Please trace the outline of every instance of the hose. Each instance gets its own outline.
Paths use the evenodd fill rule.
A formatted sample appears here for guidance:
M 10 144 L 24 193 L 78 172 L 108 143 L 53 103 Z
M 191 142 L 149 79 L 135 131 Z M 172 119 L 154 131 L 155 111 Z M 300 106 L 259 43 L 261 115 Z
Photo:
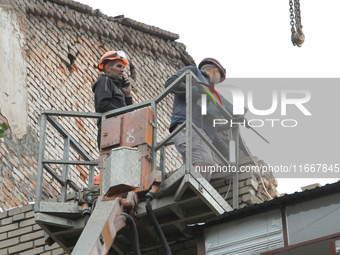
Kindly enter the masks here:
M 141 255 L 141 253 L 139 243 L 139 239 L 136 225 L 133 219 L 130 215 L 126 213 L 122 213 L 126 218 L 126 220 L 131 228 L 132 234 L 133 243 L 134 251 L 135 255 Z
M 154 198 L 154 194 L 150 192 L 149 191 L 146 195 L 146 210 L 149 217 L 157 233 L 161 240 L 162 244 L 163 247 L 165 251 L 165 255 L 170 255 L 172 254 L 168 243 L 162 230 L 158 223 L 158 222 L 153 212 L 152 207 L 150 203 L 150 201 Z

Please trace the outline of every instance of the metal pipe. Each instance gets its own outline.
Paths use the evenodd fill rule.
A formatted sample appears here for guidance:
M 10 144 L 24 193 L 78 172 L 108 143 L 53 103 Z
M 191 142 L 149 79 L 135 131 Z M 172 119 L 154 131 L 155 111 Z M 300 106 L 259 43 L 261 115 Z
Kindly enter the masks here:
M 103 117 L 108 118 L 123 114 L 129 112 L 130 112 L 137 109 L 145 107 L 152 105 L 150 104 L 155 100 L 149 100 L 142 102 L 133 104 L 109 111 L 105 113 L 103 113 Z
M 161 179 L 162 184 L 165 179 L 166 162 L 166 148 L 167 147 L 163 146 L 160 151 L 160 163 Z
M 60 116 L 73 117 L 77 117 L 94 118 L 99 118 L 103 115 L 100 113 L 83 112 L 69 111 L 51 110 L 44 110 L 43 109 L 42 114 L 46 114 L 52 116 Z
M 155 98 L 156 103 L 158 103 L 163 99 L 170 93 L 180 85 L 184 80 L 187 73 L 183 73 L 174 81 L 160 94 Z
M 127 224 L 128 223 L 131 228 L 132 234 L 133 246 L 135 255 L 141 255 L 141 253 L 139 243 L 139 239 L 136 225 L 133 219 L 130 214 L 125 213 L 120 214 L 123 215 L 126 217 Z
M 80 192 L 80 189 L 73 181 L 68 179 L 66 182 L 68 186 L 72 188 L 74 191 L 79 192 Z
M 170 255 L 172 254 L 168 243 L 162 230 L 153 212 L 152 207 L 150 203 L 150 201 L 154 198 L 154 194 L 152 192 L 148 192 L 146 195 L 146 205 L 145 205 L 147 213 L 157 233 L 161 240 L 163 248 L 164 248 L 165 252 L 166 255 Z
M 69 137 L 70 141 L 70 146 L 72 146 L 84 159 L 89 161 L 92 160 L 93 160 L 79 145 L 67 131 L 60 125 L 56 119 L 50 116 L 47 116 L 47 119 L 52 126 L 61 134 L 64 138 Z
M 89 174 L 88 185 L 90 190 L 93 190 L 94 188 L 94 173 L 95 175 L 94 170 L 94 166 L 92 165 L 90 166 L 89 167 Z
M 43 173 L 43 167 L 44 169 L 43 163 L 45 147 L 46 131 L 46 122 L 47 116 L 44 114 L 41 115 L 40 126 L 40 136 L 39 153 L 38 164 L 37 177 L 36 192 L 35 211 L 39 211 L 42 194 Z
M 239 171 L 239 149 L 240 127 L 238 126 L 232 128 L 232 136 L 235 140 L 236 149 L 235 153 L 236 171 L 233 176 L 233 209 L 238 209 L 239 205 Z
M 162 141 L 158 143 L 157 144 L 155 147 L 155 151 L 158 151 L 161 147 L 166 146 L 167 143 L 172 140 L 172 138 L 184 128 L 186 123 L 184 122 L 180 124 L 179 124 L 177 128 L 168 136 Z
M 185 173 L 189 173 L 192 167 L 192 136 L 193 138 L 192 131 L 193 133 L 192 126 L 192 78 L 191 71 L 186 71 L 186 122 L 186 154 Z
M 54 172 L 54 170 L 47 165 L 45 164 L 43 164 L 43 168 L 55 179 L 56 179 L 56 182 L 57 180 L 59 184 L 64 185 L 65 182 L 61 179 L 63 178 L 60 178 L 58 174 Z
M 194 124 L 192 124 L 192 127 L 194 131 L 198 134 L 203 141 L 214 153 L 225 165 L 230 165 L 230 163 L 219 151 L 206 137 L 200 129 Z
M 151 153 L 152 157 L 151 166 L 151 171 L 155 170 L 156 168 L 156 155 L 157 157 L 156 153 L 155 148 L 157 141 L 157 129 L 158 131 L 157 124 L 157 106 L 154 100 L 151 104 L 151 109 L 153 112 L 153 121 L 154 125 L 152 125 L 152 142 Z
M 67 182 L 66 182 L 68 179 L 68 166 L 67 164 L 63 164 L 62 169 L 62 178 L 64 182 L 64 185 L 62 185 L 61 196 L 61 202 L 66 202 L 67 198 Z M 63 160 L 67 161 L 69 158 L 70 142 L 70 138 L 68 137 L 67 136 L 64 140 L 64 145 Z
M 90 165 L 97 166 L 99 161 L 98 160 L 88 161 L 80 161 L 64 160 L 57 160 L 45 159 L 44 158 L 43 163 L 48 164 L 60 164 L 77 165 Z

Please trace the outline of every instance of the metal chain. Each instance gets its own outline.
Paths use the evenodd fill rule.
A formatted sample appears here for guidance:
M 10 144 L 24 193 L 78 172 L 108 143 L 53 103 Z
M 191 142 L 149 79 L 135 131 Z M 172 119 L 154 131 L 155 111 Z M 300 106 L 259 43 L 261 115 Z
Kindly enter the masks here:
M 300 4 L 299 0 L 289 0 L 290 10 L 290 14 L 291 34 L 292 32 L 291 39 L 294 46 L 296 45 L 299 47 L 301 47 L 305 39 L 305 38 L 304 34 L 302 30 L 301 17 L 300 8 Z
M 295 21 L 297 26 L 299 26 L 300 25 L 301 27 L 301 17 L 300 8 L 300 4 L 299 0 L 294 0 L 295 17 Z
M 291 30 L 293 34 L 293 30 L 295 33 L 295 28 L 294 13 L 293 0 L 289 0 L 290 10 L 290 18 L 291 22 L 290 20 Z

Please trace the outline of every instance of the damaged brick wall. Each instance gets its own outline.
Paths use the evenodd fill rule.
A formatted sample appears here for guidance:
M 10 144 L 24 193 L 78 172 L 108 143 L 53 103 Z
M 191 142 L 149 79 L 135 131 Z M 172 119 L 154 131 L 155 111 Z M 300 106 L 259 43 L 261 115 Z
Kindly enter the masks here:
M 247 172 L 239 173 L 238 178 L 238 204 L 239 208 L 252 205 L 258 203 L 280 196 L 279 192 L 277 190 L 278 182 L 271 171 L 249 171 Z M 229 173 L 225 174 L 223 179 L 219 178 L 219 173 L 214 173 L 212 176 L 211 184 L 232 207 L 233 203 L 233 175 Z M 250 157 L 248 151 L 240 146 L 239 157 L 239 166 L 245 169 L 250 169 L 254 168 L 259 169 L 269 169 L 265 162 L 252 155 Z M 223 129 L 218 131 L 217 135 L 219 135 L 222 140 L 227 141 L 227 145 L 231 139 L 230 130 Z M 220 165 L 224 164 L 215 156 L 215 161 Z
M 246 172 L 244 173 L 240 173 L 238 177 L 238 200 L 239 208 L 241 208 L 263 202 L 279 196 L 277 189 L 278 183 L 276 179 L 271 172 L 263 173 Z M 232 207 L 233 203 L 233 191 L 232 176 L 229 176 L 229 178 L 221 179 L 212 179 L 211 184 Z M 241 160 L 240 166 L 255 166 L 255 164 L 251 158 L 246 157 Z M 258 160 L 255 156 L 254 159 L 258 165 L 263 165 L 265 164 L 262 160 Z
M 27 104 L 21 109 L 27 117 L 24 135 L 17 134 L 17 128 L 8 114 L 1 112 L 0 122 L 6 122 L 9 127 L 6 137 L 0 140 L 0 205 L 3 210 L 26 204 L 35 200 L 35 191 L 40 127 L 39 126 L 40 114 L 44 109 L 87 112 L 94 112 L 94 104 L 91 86 L 99 75 L 96 65 L 98 60 L 105 51 L 117 49 L 124 50 L 128 56 L 131 65 L 126 70 L 132 80 L 134 102 L 140 102 L 153 98 L 163 90 L 163 84 L 168 77 L 183 66 L 195 63 L 186 51 L 184 45 L 175 41 L 178 35 L 122 17 L 108 17 L 97 10 L 70 0 L 26 0 L 6 1 L 0 0 L 0 13 L 11 13 L 16 19 L 11 21 L 20 25 L 15 28 L 25 35 L 25 42 L 19 55 L 24 59 L 25 72 L 22 78 L 25 82 Z M 42 230 L 34 223 L 32 205 L 0 213 L 0 254 L 62 254 L 62 250 L 56 246 L 49 247 L 44 244 Z M 240 207 L 263 201 L 268 199 L 264 186 L 272 196 L 277 195 L 275 179 L 270 176 L 259 176 L 244 174 L 239 177 Z M 92 158 L 97 158 L 96 138 L 97 128 L 94 119 L 60 117 L 58 120 Z M 52 127 L 48 126 L 46 158 L 61 159 L 63 155 L 63 138 L 57 134 Z M 158 124 L 160 131 L 159 139 L 167 136 L 172 104 L 172 96 L 168 96 L 160 106 L 159 115 L 163 117 Z M 70 169 L 70 178 L 80 187 L 86 186 L 89 170 L 81 165 Z M 61 186 L 53 180 L 51 176 L 45 173 L 43 198 L 57 197 Z M 229 190 L 230 179 L 212 181 L 212 184 L 232 206 L 232 186 Z M 168 155 L 169 170 L 176 168 L 180 159 L 178 154 L 173 148 Z M 70 159 L 75 160 L 81 159 L 77 153 L 71 151 Z M 57 173 L 61 173 L 61 168 L 53 168 Z M 0 102 L 0 109 L 3 109 L 3 102 Z
M 2 209 L 20 206 L 34 200 L 34 192 L 37 178 L 36 173 L 38 162 L 38 157 L 37 153 L 38 149 L 37 136 L 29 127 L 27 133 L 20 139 L 16 138 L 9 129 L 7 135 L 0 143 L 0 156 L 1 164 L 0 162 L 1 175 L 0 180 L 1 184 L 0 195 Z
M 8 1 L 0 0 L 1 13 L 11 13 L 15 29 L 25 41 L 19 54 L 25 62 L 25 71 L 22 78 L 25 82 L 27 104 L 19 108 L 27 118 L 24 135 L 19 135 L 11 114 L 3 115 L 1 121 L 6 121 L 10 128 L 5 138 L 0 140 L 0 182 L 1 208 L 6 209 L 34 201 L 34 194 L 38 157 L 39 123 L 40 114 L 44 109 L 89 112 L 94 112 L 93 94 L 90 88 L 100 73 L 96 68 L 98 60 L 106 50 L 123 49 L 129 57 L 130 65 L 127 70 L 132 82 L 134 102 L 140 102 L 154 97 L 163 90 L 163 82 L 179 68 L 194 62 L 185 50 L 185 46 L 175 41 L 178 35 L 122 17 L 109 17 L 85 5 L 70 0 L 50 0 Z M 62 117 L 58 119 L 92 158 L 97 158 L 96 137 L 97 128 L 94 119 Z M 52 127 L 48 126 L 46 158 L 61 159 L 63 155 L 63 139 Z M 256 193 L 258 199 L 265 200 L 267 195 L 263 185 L 273 196 L 277 195 L 276 180 L 270 177 L 262 179 L 258 176 L 253 178 L 259 185 L 252 186 L 251 193 Z M 164 138 L 168 133 L 167 129 L 169 123 L 173 96 L 169 96 L 160 106 L 159 115 L 164 117 L 158 124 L 160 135 L 158 139 Z M 70 177 L 80 188 L 87 184 L 88 170 L 85 166 L 71 167 Z M 45 173 L 43 196 L 47 198 L 57 196 L 60 185 Z M 168 170 L 174 170 L 180 161 L 178 153 L 172 148 L 168 156 Z M 70 158 L 74 160 L 82 159 L 72 150 Z M 62 169 L 55 167 L 55 171 L 60 174 Z M 15 85 L 12 80 L 7 82 Z M 0 102 L 1 110 L 4 103 Z
M 3 0 L 0 12 L 11 13 L 13 18 L 12 22 L 21 24 L 18 29 L 25 34 L 25 43 L 22 50 L 26 64 L 26 73 L 22 78 L 25 82 L 27 93 L 27 107 L 22 109 L 27 117 L 27 132 L 22 136 L 16 135 L 15 128 L 12 121 L 7 121 L 10 129 L 5 138 L 0 140 L 1 163 L 0 161 L 1 205 L 2 209 L 6 209 L 23 204 L 34 200 L 36 174 L 38 157 L 39 125 L 40 114 L 44 109 L 69 111 L 94 112 L 94 102 L 91 87 L 100 73 L 95 67 L 104 51 L 120 49 L 125 51 L 131 64 L 126 70 L 132 81 L 134 102 L 140 102 L 153 98 L 164 89 L 163 85 L 166 79 L 178 69 L 194 62 L 185 50 L 185 46 L 175 41 L 178 35 L 122 17 L 109 17 L 85 5 L 69 0 L 53 0 L 48 1 L 40 0 L 18 0 L 8 2 L 5 9 Z M 60 117 L 58 120 L 92 158 L 98 158 L 96 143 L 97 126 L 94 119 Z M 52 127 L 48 126 L 46 151 L 45 158 L 56 159 L 62 159 L 63 153 L 63 139 Z M 172 102 L 172 96 L 168 96 L 160 106 L 159 114 L 164 118 L 158 123 L 160 134 L 159 139 L 164 138 L 168 133 L 167 129 L 169 124 Z M 88 170 L 85 166 L 71 167 L 69 176 L 78 186 L 82 187 L 87 183 Z M 59 184 L 52 180 L 51 176 L 45 173 L 44 184 L 44 198 L 58 196 Z M 172 160 L 168 159 L 171 164 L 170 168 L 175 168 L 179 161 L 178 155 L 172 148 Z M 70 151 L 70 160 L 82 159 L 77 153 Z M 55 167 L 55 171 L 60 174 L 62 169 Z M 2 118 L 9 120 L 5 113 Z

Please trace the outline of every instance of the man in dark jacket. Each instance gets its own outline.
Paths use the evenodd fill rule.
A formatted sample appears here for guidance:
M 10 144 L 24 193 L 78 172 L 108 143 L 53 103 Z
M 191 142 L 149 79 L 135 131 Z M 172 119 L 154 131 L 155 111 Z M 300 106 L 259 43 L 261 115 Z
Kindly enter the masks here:
M 207 115 L 202 115 L 201 112 L 200 97 L 203 91 L 198 87 L 196 83 L 192 83 L 192 99 L 193 103 L 192 108 L 192 122 L 205 133 L 213 144 L 217 147 L 226 158 L 228 154 L 228 146 L 216 134 L 217 128 L 213 127 L 213 119 L 221 117 L 219 111 L 212 101 L 208 101 L 207 106 Z M 198 67 L 192 65 L 183 68 L 169 78 L 165 83 L 165 87 L 167 87 L 187 70 L 191 70 L 200 80 L 204 84 L 206 84 L 214 88 L 215 84 L 222 82 L 225 78 L 226 72 L 225 68 L 214 58 L 204 58 L 201 62 Z M 213 154 L 211 150 L 194 131 L 193 133 L 192 148 L 192 163 L 196 170 L 201 169 L 201 173 L 209 182 L 211 175 L 207 169 L 211 166 L 215 165 L 213 158 Z M 186 121 L 186 100 L 185 96 L 186 92 L 186 85 L 184 81 L 172 92 L 175 94 L 174 99 L 174 103 L 171 121 L 169 131 L 173 132 L 178 125 Z M 175 136 L 173 140 L 177 149 L 182 156 L 184 163 L 186 160 L 186 132 L 185 128 Z M 225 99 L 221 95 L 222 105 L 232 114 L 232 105 Z M 210 90 L 213 94 L 214 92 Z
M 105 73 L 101 74 L 96 82 L 92 87 L 92 91 L 96 94 L 94 95 L 95 103 L 95 112 L 102 113 L 132 104 L 131 86 L 129 78 L 123 75 L 125 69 L 129 64 L 129 63 L 124 52 L 120 51 L 109 51 L 102 56 L 99 62 L 98 68 Z M 100 151 L 101 124 L 101 119 L 98 119 L 97 123 L 98 129 L 98 135 L 97 137 L 98 147 Z

